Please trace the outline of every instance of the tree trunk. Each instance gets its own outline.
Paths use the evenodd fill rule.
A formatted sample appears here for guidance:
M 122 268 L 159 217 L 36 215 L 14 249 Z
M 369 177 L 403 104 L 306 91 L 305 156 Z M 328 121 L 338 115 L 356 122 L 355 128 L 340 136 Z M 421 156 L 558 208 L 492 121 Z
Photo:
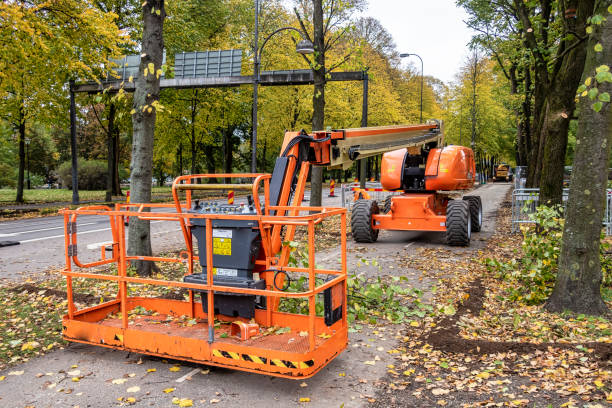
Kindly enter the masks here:
M 136 112 L 132 115 L 133 135 L 130 190 L 132 203 L 149 203 L 151 199 L 152 166 L 156 110 L 152 103 L 159 101 L 160 85 L 159 78 L 156 74 L 157 70 L 161 70 L 163 54 L 163 24 L 165 16 L 164 0 L 146 0 L 143 4 L 143 20 L 142 51 L 140 66 L 133 99 L 133 107 Z M 152 253 L 149 221 L 141 220 L 132 216 L 129 227 L 128 255 L 150 256 Z M 134 261 L 138 275 L 147 276 L 151 274 L 153 263 L 149 261 Z
M 118 196 L 123 196 L 121 188 L 121 183 L 119 171 L 120 147 L 120 139 L 119 130 L 117 126 L 114 127 L 113 144 L 113 157 L 114 161 L 113 166 L 113 195 Z
M 233 158 L 233 145 L 232 141 L 233 129 L 229 127 L 223 130 L 223 144 L 224 166 L 224 171 L 227 175 L 232 172 Z M 224 183 L 231 183 L 231 178 L 226 178 Z
M 182 148 L 182 142 L 179 142 L 179 146 L 178 146 L 176 154 L 177 154 L 177 176 L 181 176 L 183 172 L 183 167 Z
M 543 126 L 541 130 L 541 140 L 545 140 L 540 179 L 540 204 L 561 204 L 562 200 L 563 178 L 563 172 L 565 161 L 569 123 L 575 109 L 575 95 L 584 69 L 587 50 L 587 42 L 583 41 L 577 44 L 571 43 L 567 47 L 574 46 L 564 57 L 557 75 L 552 82 L 545 105 Z M 586 36 L 586 20 L 593 14 L 594 0 L 582 0 L 576 4 L 577 8 L 576 19 L 567 19 L 571 31 L 575 31 L 579 36 Z
M 19 163 L 18 176 L 17 187 L 16 202 L 20 203 L 24 202 L 23 194 L 24 184 L 25 152 L 25 135 L 26 125 L 25 121 L 24 108 L 22 104 L 19 111 L 19 143 Z
M 107 134 L 107 186 L 105 198 L 106 203 L 112 201 L 114 178 L 115 178 L 115 166 L 114 131 L 114 122 L 116 109 L 115 105 L 111 100 L 109 108 L 109 112 Z
M 325 100 L 325 57 L 322 0 L 314 0 L 313 18 L 314 34 L 315 66 L 313 70 L 314 84 L 312 131 L 324 130 Z M 323 168 L 320 166 L 313 166 L 311 174 L 311 185 L 310 206 L 321 206 L 322 194 L 322 184 Z
M 197 147 L 195 133 L 195 122 L 196 114 L 195 99 L 193 97 L 191 107 L 191 175 L 198 173 L 196 166 L 197 158 Z
M 602 274 L 600 260 L 600 238 L 604 213 L 607 178 L 608 157 L 612 140 L 612 110 L 609 102 L 604 102 L 600 111 L 596 112 L 592 107 L 593 101 L 584 96 L 580 98 L 580 114 L 574 163 L 572 174 L 556 283 L 552 294 L 547 302 L 546 307 L 549 311 L 560 312 L 565 310 L 592 315 L 599 315 L 607 312 L 607 308 L 601 297 Z M 612 53 L 612 17 L 606 10 L 612 1 L 601 1 L 595 13 L 608 17 L 601 25 L 593 25 L 593 32 L 588 43 L 587 59 L 583 77 L 595 77 L 596 68 L 609 62 L 609 57 Z M 600 95 L 605 92 L 612 93 L 612 85 L 609 81 L 593 85 L 598 87 Z M 594 51 L 594 46 L 600 42 L 604 50 L 600 52 Z

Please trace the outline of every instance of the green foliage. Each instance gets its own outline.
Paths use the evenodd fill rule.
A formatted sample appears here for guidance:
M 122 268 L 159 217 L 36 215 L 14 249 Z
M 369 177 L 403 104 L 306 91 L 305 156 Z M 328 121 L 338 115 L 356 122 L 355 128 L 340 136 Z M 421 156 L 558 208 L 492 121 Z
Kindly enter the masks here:
M 347 277 L 348 297 L 347 320 L 358 330 L 360 322 L 364 323 L 375 324 L 387 321 L 396 324 L 404 322 L 411 317 L 423 317 L 429 312 L 433 311 L 432 307 L 421 302 L 422 291 L 400 284 L 409 280 L 405 277 L 393 277 L 389 279 L 378 277 L 369 277 L 364 273 L 357 274 L 353 273 Z M 297 242 L 285 242 L 284 245 L 292 248 L 288 265 L 308 268 L 308 249 L 301 248 Z M 280 311 L 301 314 L 308 314 L 308 300 L 304 298 L 282 298 L 280 304 Z M 289 292 L 303 292 L 308 290 L 308 278 L 301 273 L 298 279 L 293 279 L 287 290 Z M 319 296 L 316 301 L 316 311 L 318 316 L 322 316 L 324 310 L 323 297 Z M 374 260 L 369 261 L 362 259 L 359 265 L 365 265 L 378 266 L 378 262 Z M 324 279 L 316 278 L 316 285 L 322 284 Z
M 528 216 L 537 226 L 523 229 L 524 237 L 522 243 L 523 257 L 519 260 L 513 259 L 508 262 L 501 262 L 494 259 L 486 259 L 487 265 L 498 271 L 498 276 L 515 284 L 509 288 L 509 299 L 530 305 L 542 304 L 550 295 L 555 283 L 558 266 L 558 261 L 562 239 L 564 222 L 561 206 L 552 207 L 538 206 L 536 212 Z M 604 286 L 612 286 L 612 258 L 606 253 L 610 245 L 601 239 L 600 254 Z
M 78 164 L 78 182 L 80 190 L 102 190 L 106 188 L 107 172 L 107 163 L 99 160 L 86 160 L 79 157 Z M 72 169 L 71 162 L 63 162 L 58 169 L 58 174 L 64 186 L 72 190 Z

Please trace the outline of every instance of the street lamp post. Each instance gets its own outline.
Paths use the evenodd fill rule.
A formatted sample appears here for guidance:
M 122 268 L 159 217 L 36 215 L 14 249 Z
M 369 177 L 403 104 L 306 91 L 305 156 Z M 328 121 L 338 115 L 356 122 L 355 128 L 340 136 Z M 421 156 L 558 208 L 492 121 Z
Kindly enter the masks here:
M 423 123 L 423 84 L 424 80 L 423 65 L 423 61 L 421 57 L 417 54 L 411 53 L 403 53 L 399 55 L 402 58 L 411 56 L 415 56 L 420 59 L 421 65 L 421 75 L 420 96 L 420 123 Z
M 302 54 L 310 54 L 314 53 L 314 45 L 306 39 L 303 33 L 299 30 L 293 27 L 285 27 L 278 29 L 270 34 L 263 42 L 261 47 L 257 50 L 258 26 L 258 0 L 255 1 L 256 11 L 256 15 L 255 19 L 256 23 L 255 32 L 254 63 L 254 75 L 252 121 L 252 145 L 251 172 L 256 173 L 256 162 L 257 156 L 256 152 L 257 142 L 257 128 L 258 106 L 258 86 L 260 79 L 260 66 L 261 56 L 264 48 L 269 39 L 279 32 L 287 30 L 296 31 L 302 39 L 296 46 L 296 52 Z
M 24 141 L 26 146 L 26 160 L 27 180 L 27 190 L 31 189 L 30 172 L 29 163 L 30 165 L 29 154 L 29 150 L 30 138 L 26 137 Z

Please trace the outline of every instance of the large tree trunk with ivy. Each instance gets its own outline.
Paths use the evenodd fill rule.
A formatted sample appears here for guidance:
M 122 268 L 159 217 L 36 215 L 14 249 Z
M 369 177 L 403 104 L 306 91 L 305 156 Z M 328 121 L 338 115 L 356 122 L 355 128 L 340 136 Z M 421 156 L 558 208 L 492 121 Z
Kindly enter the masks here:
M 160 83 L 158 72 L 162 68 L 163 52 L 163 24 L 165 16 L 164 0 L 146 0 L 143 4 L 143 27 L 141 61 L 133 99 L 133 113 L 132 117 L 133 135 L 130 190 L 132 203 L 150 203 L 151 199 L 152 167 L 156 108 L 154 104 L 159 101 Z M 150 256 L 152 253 L 149 221 L 141 220 L 133 216 L 130 220 L 128 246 L 128 255 Z M 136 261 L 132 264 L 136 267 L 138 275 L 145 276 L 150 275 L 154 264 L 149 261 Z
M 579 104 L 580 114 L 573 171 L 572 173 L 557 278 L 554 290 L 546 305 L 547 310 L 556 312 L 569 311 L 594 315 L 606 313 L 607 308 L 601 297 L 602 274 L 600 260 L 600 240 L 604 211 L 607 180 L 608 157 L 612 140 L 612 110 L 609 102 L 612 91 L 612 76 L 603 68 L 605 74 L 599 74 L 598 80 L 592 80 L 587 90 L 594 96 L 599 91 L 594 100 L 587 96 L 581 96 Z M 600 25 L 592 24 L 594 29 L 587 47 L 588 53 L 583 77 L 588 84 L 590 79 L 607 64 L 612 53 L 612 16 L 607 10 L 612 1 L 601 1 L 595 15 L 607 16 L 607 20 Z
M 555 68 L 556 76 L 552 80 L 545 105 L 543 126 L 541 132 L 541 138 L 544 142 L 544 150 L 541 175 L 540 176 L 540 203 L 560 204 L 562 200 L 563 173 L 565 161 L 569 124 L 576 106 L 575 101 L 576 92 L 585 64 L 587 41 L 577 40 L 565 43 L 564 57 L 557 62 L 559 68 Z M 582 38 L 586 37 L 586 31 L 587 19 L 593 14 L 594 0 L 568 1 L 568 8 L 575 6 L 576 18 L 566 18 L 567 30 Z
M 315 66 L 313 70 L 314 87 L 313 102 L 313 107 L 312 130 L 324 130 L 325 88 L 325 51 L 323 21 L 323 13 L 322 0 L 313 0 L 313 7 L 314 46 L 315 54 Z M 323 167 L 319 166 L 313 166 L 311 176 L 311 185 L 310 206 L 321 206 L 322 198 L 322 189 Z

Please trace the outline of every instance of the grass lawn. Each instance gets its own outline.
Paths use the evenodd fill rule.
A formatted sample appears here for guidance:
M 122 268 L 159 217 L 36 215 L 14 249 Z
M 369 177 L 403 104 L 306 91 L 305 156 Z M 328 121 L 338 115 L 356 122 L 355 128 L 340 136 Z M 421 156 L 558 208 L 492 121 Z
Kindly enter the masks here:
M 72 202 L 72 190 L 64 189 L 32 189 L 30 190 L 24 189 L 24 199 L 26 203 L 41 203 L 68 202 Z M 79 199 L 82 201 L 104 201 L 105 197 L 105 191 L 93 191 L 79 190 Z M 16 189 L 0 189 L 0 204 L 15 204 Z M 167 194 L 171 194 L 171 187 L 165 186 L 163 187 L 153 187 L 152 191 L 153 195 Z

